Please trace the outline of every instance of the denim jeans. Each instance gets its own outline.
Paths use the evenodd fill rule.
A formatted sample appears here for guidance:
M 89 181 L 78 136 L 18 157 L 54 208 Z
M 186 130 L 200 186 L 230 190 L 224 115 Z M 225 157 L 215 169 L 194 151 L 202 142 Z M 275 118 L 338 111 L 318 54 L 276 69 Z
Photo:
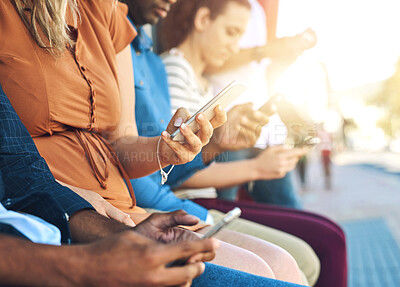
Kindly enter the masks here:
M 289 172 L 286 176 L 280 179 L 268 180 L 260 180 L 245 184 L 245 187 L 251 197 L 257 202 L 270 204 L 300 209 L 302 206 L 293 183 L 292 172 Z M 216 159 L 219 162 L 227 162 L 253 158 L 263 151 L 263 150 L 255 148 L 246 149 L 235 152 L 225 152 Z M 218 198 L 233 201 L 236 199 L 239 186 L 234 186 L 236 187 L 222 189 L 218 190 Z
M 262 277 L 239 271 L 216 265 L 212 264 L 206 263 L 206 268 L 204 273 L 199 277 L 194 280 L 192 286 L 195 287 L 207 287 L 211 286 L 216 287 L 233 287 L 237 286 L 240 287 L 244 286 L 249 287 L 257 287 L 261 286 L 270 287 L 299 287 L 300 285 L 285 282 Z

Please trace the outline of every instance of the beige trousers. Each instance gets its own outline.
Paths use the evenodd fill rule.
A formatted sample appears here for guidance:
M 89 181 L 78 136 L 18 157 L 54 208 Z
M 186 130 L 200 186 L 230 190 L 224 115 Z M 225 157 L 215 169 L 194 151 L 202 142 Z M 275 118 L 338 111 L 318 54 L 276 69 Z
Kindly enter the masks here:
M 259 238 L 274 244 L 284 249 L 292 255 L 296 261 L 305 278 L 303 278 L 305 284 L 309 284 L 309 286 L 313 286 L 316 282 L 318 278 L 320 270 L 320 263 L 317 256 L 313 250 L 306 242 L 299 238 L 279 230 L 269 227 L 247 220 L 239 218 L 230 223 L 226 228 L 231 230 L 249 235 Z M 215 223 L 223 217 L 224 213 L 216 210 L 209 210 L 209 214 L 213 217 Z
M 301 271 L 303 278 L 304 285 L 313 286 L 316 282 L 318 278 L 320 270 L 320 263 L 318 258 L 314 251 L 306 242 L 299 238 L 282 231 L 244 219 L 237 218 L 226 227 L 227 229 L 242 233 L 256 237 L 274 244 L 286 250 L 290 254 L 291 254 L 296 261 Z M 215 223 L 217 222 L 223 217 L 224 213 L 216 210 L 209 210 L 209 214 L 213 217 Z M 163 212 L 154 209 L 146 208 L 145 210 L 150 213 L 157 212 Z

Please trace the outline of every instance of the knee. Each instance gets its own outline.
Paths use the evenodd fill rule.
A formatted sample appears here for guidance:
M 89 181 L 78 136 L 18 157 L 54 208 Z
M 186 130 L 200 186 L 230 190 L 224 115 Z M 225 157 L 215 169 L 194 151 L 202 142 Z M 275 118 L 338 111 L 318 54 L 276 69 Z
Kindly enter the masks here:
M 319 277 L 321 269 L 321 264 L 320 260 L 315 252 L 305 241 L 302 249 L 303 251 L 301 260 L 299 260 L 298 264 L 300 268 L 305 275 L 308 281 L 309 285 L 314 286 L 316 283 Z
M 272 270 L 268 263 L 267 263 L 260 257 L 254 253 L 242 248 L 222 242 L 217 251 L 216 258 L 210 263 L 212 263 L 230 268 L 249 273 L 256 275 L 270 278 L 275 279 L 275 275 Z
M 300 269 L 296 261 L 292 255 L 291 255 L 285 250 L 277 246 L 269 256 L 269 260 L 266 262 L 270 263 L 271 268 L 277 279 L 278 279 L 294 283 L 300 284 L 304 283 L 302 277 Z
M 243 265 L 250 267 L 249 271 L 244 271 L 246 272 L 261 276 L 270 278 L 275 279 L 276 277 L 271 267 L 267 262 L 257 255 L 256 254 L 246 250 L 244 251 L 247 253 L 243 258 L 243 255 L 240 259 L 240 263 L 246 263 Z

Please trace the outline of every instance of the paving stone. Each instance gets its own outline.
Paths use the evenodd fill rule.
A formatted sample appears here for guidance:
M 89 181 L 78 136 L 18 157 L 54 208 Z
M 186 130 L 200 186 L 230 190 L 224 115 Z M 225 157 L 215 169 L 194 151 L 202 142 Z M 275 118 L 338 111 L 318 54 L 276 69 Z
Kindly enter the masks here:
M 400 287 L 400 168 L 400 155 L 388 153 L 375 154 L 347 153 L 334 157 L 332 187 L 329 191 L 324 186 L 324 181 L 321 162 L 316 151 L 309 159 L 307 189 L 302 192 L 301 196 L 305 209 L 322 214 L 342 223 L 346 232 L 348 242 L 349 262 L 349 287 Z M 298 180 L 295 176 L 297 186 L 300 187 Z

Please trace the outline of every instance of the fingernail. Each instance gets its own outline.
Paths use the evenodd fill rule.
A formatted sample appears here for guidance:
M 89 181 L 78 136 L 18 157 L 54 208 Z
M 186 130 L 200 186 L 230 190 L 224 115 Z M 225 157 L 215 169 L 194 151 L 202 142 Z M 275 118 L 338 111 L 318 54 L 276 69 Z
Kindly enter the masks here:
M 201 272 L 202 274 L 205 270 L 205 264 L 203 262 L 199 262 L 201 267 Z
M 162 135 L 163 138 L 167 138 L 169 135 L 170 134 L 166 131 L 163 131 L 161 135 Z
M 184 123 L 182 123 L 180 127 L 183 131 L 186 131 L 187 127 L 188 126 Z
M 220 111 L 222 111 L 223 110 L 221 105 L 218 105 L 217 109 Z
M 134 222 L 129 218 L 127 218 L 124 222 L 127 226 L 134 227 L 136 226 Z
M 174 124 L 175 127 L 180 127 L 182 125 L 183 121 L 183 119 L 179 117 L 175 119 Z
M 214 249 L 217 249 L 220 245 L 220 244 L 219 240 L 215 239 L 216 238 L 211 238 L 212 242 L 212 245 Z
M 202 121 L 204 118 L 203 114 L 199 114 L 197 118 L 198 118 L 198 120 Z

